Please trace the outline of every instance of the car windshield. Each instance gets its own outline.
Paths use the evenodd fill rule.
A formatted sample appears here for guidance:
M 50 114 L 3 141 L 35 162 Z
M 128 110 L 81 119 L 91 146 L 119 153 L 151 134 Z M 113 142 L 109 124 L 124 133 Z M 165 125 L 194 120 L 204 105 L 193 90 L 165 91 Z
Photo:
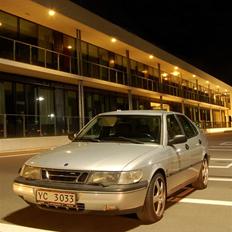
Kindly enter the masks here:
M 134 143 L 155 143 L 160 144 L 161 124 L 161 116 L 155 116 L 133 115 L 107 115 L 103 116 L 99 116 L 89 123 L 86 128 L 82 131 L 74 141 L 82 141 L 99 142 L 116 141 Z

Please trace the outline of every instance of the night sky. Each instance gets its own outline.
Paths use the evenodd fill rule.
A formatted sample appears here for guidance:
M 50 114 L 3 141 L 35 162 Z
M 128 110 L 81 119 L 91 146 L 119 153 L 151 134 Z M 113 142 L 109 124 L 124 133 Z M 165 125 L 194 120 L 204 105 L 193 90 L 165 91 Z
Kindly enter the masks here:
M 232 9 L 230 1 L 226 0 L 215 1 L 203 0 L 150 0 L 97 0 L 75 0 L 74 2 L 108 20 L 139 36 L 144 39 L 163 49 L 210 74 L 232 85 Z

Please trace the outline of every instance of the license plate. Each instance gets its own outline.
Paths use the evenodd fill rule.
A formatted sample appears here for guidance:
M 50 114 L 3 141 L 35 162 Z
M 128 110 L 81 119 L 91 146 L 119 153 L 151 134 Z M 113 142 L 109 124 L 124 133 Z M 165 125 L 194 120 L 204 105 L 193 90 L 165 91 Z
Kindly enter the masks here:
M 36 193 L 36 201 L 39 203 L 47 203 L 53 205 L 65 206 L 72 207 L 76 205 L 76 195 L 75 193 L 65 192 L 54 191 L 44 190 L 37 190 Z

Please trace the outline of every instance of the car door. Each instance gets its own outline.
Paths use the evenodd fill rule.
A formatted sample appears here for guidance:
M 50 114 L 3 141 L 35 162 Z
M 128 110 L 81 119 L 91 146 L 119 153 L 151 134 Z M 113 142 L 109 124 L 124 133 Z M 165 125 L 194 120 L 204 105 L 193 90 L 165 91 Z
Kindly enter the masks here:
M 201 139 L 198 131 L 190 120 L 184 115 L 178 114 L 176 115 L 182 127 L 187 138 L 187 143 L 186 143 L 188 147 L 190 158 L 191 156 L 189 167 L 189 174 L 194 177 L 194 175 L 198 174 L 198 171 L 193 167 L 200 167 L 201 159 L 202 161 L 203 148 Z
M 186 143 L 178 143 L 180 144 L 176 144 L 169 146 L 171 156 L 170 161 L 168 172 L 169 176 L 168 185 L 168 191 L 172 192 L 176 190 L 176 188 L 184 183 L 188 180 L 187 169 L 188 169 L 191 162 L 190 159 L 189 151 L 187 148 Z M 168 141 L 173 139 L 176 135 L 184 135 L 184 132 L 180 125 L 180 124 L 174 114 L 168 114 L 166 118 L 166 126 L 167 139 Z

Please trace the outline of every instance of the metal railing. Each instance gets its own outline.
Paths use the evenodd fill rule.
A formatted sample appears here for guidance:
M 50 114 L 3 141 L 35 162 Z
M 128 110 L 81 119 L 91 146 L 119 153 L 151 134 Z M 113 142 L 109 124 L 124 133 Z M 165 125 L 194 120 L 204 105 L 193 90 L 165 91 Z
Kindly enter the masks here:
M 45 136 L 56 135 L 65 135 L 71 132 L 75 131 L 79 131 L 79 116 L 65 116 L 59 117 L 52 114 L 48 115 L 36 115 L 14 114 L 0 114 L 0 138 L 21 137 Z M 90 119 L 85 118 L 86 123 Z
M 78 60 L 75 56 L 71 56 L 51 50 L 2 36 L 0 36 L 0 57 L 43 67 L 62 71 L 70 73 L 77 74 L 78 72 L 77 68 L 78 64 L 77 65 Z M 147 77 L 142 76 L 132 73 L 131 86 L 157 92 L 164 93 L 189 99 L 205 102 L 222 106 L 225 104 L 218 99 L 214 99 L 200 90 L 196 90 L 192 88 L 180 85 L 180 84 L 170 81 L 164 81 L 161 84 L 158 77 L 151 76 Z M 125 85 L 129 85 L 128 76 L 126 70 L 123 71 L 121 70 L 95 63 L 86 60 L 82 60 L 82 70 L 84 76 L 90 77 L 107 81 Z

